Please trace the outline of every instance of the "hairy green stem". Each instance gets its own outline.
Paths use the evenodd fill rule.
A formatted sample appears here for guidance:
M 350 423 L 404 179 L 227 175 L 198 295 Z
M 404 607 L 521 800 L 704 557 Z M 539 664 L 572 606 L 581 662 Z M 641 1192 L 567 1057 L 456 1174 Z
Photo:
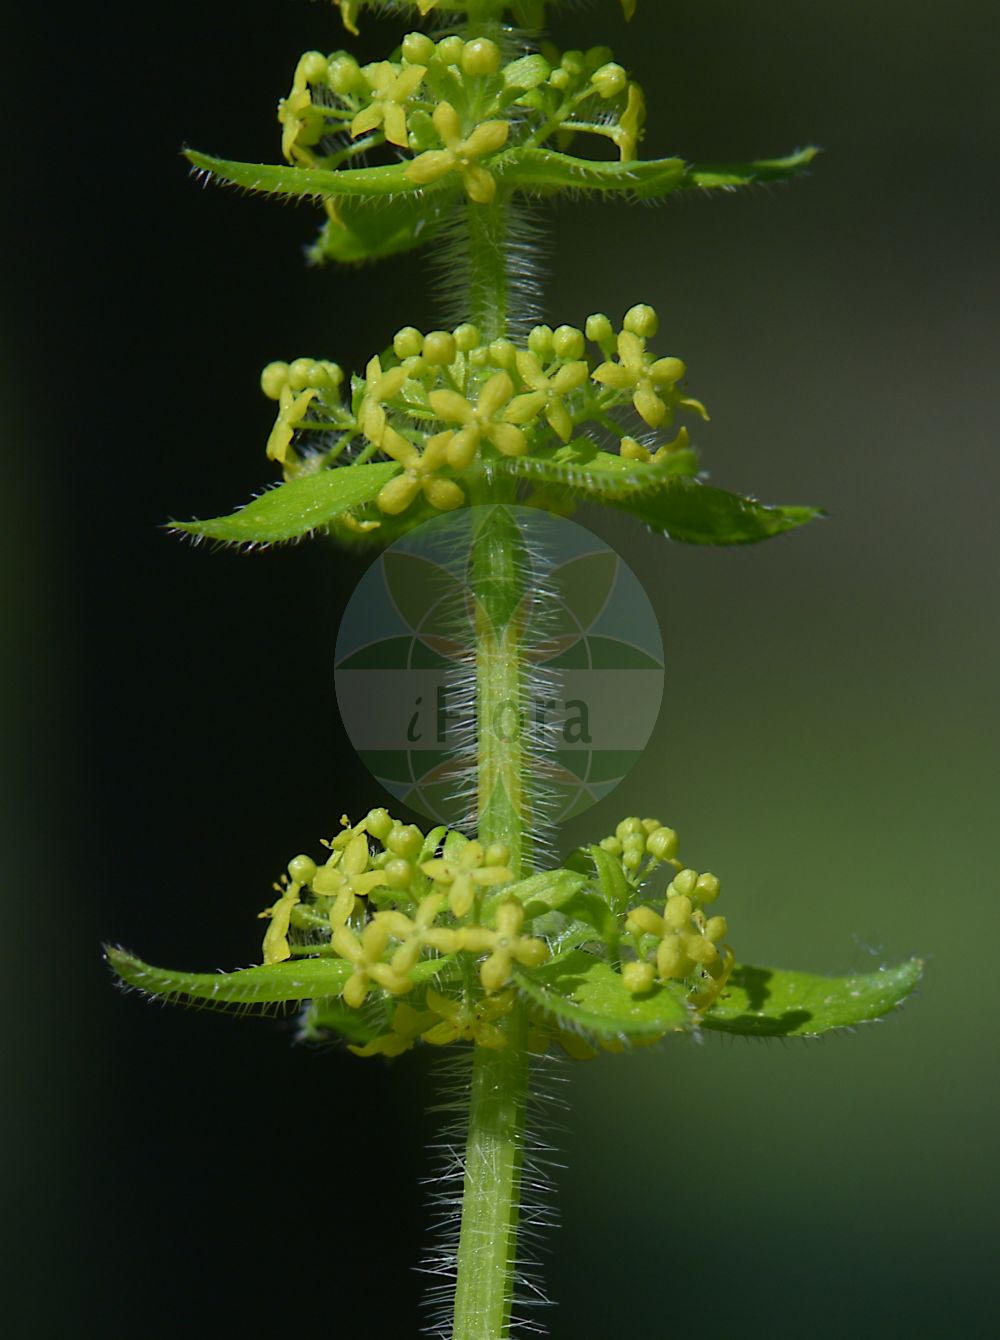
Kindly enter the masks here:
M 525 1106 L 528 1086 L 528 1056 L 526 1046 L 526 1016 L 519 1006 L 506 1019 L 508 1045 L 501 1049 L 474 1048 L 454 1319 L 453 1340 L 499 1340 L 508 1335 L 516 1261 Z
M 505 1020 L 508 1046 L 498 1050 L 474 1045 L 452 1340 L 500 1340 L 508 1335 L 516 1265 L 525 1110 L 528 1087 L 527 1023 L 523 1008 L 518 1004 Z M 502 843 L 509 848 L 509 866 L 519 877 L 525 867 L 529 772 L 521 726 L 524 666 L 520 643 L 524 567 L 519 558 L 521 536 L 495 479 L 486 478 L 470 501 L 491 504 L 476 516 L 470 571 L 475 611 L 476 659 L 476 753 L 478 838 L 485 844 Z M 484 339 L 506 338 L 509 323 L 508 204 L 501 191 L 490 205 L 467 203 L 469 318 Z M 469 6 L 466 36 L 500 37 L 498 0 L 479 0 Z
M 510 314 L 510 276 L 508 268 L 508 200 L 500 189 L 495 199 L 489 206 L 469 201 L 467 207 L 467 228 L 469 295 L 469 319 L 478 329 L 484 341 L 506 337 Z

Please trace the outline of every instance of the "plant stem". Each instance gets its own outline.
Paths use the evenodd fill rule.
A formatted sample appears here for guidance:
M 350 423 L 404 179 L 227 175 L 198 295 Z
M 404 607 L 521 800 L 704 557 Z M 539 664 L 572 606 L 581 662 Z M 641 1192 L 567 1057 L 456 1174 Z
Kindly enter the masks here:
M 503 192 L 498 190 L 496 198 L 488 206 L 469 201 L 466 208 L 470 315 L 469 319 L 477 328 L 485 341 L 506 337 L 510 313 L 510 279 L 507 256 L 508 230 L 508 202 Z
M 506 1019 L 508 1045 L 501 1049 L 474 1047 L 454 1318 L 453 1340 L 500 1340 L 508 1334 L 516 1260 L 525 1105 L 528 1085 L 528 1056 L 526 1046 L 526 1017 L 518 1006 Z
M 518 1002 L 504 1020 L 508 1046 L 500 1049 L 473 1047 L 472 1069 L 452 1340 L 500 1340 L 508 1335 L 516 1265 L 525 1112 L 528 1084 L 527 1020 Z M 524 568 L 518 557 L 522 541 L 516 522 L 505 506 L 501 480 L 486 476 L 469 502 L 489 504 L 488 510 L 476 514 L 470 573 L 475 609 L 476 663 L 476 752 L 478 839 L 485 844 L 502 843 L 509 849 L 508 867 L 519 877 L 525 868 L 529 781 L 522 732 L 524 662 L 520 643 Z M 484 339 L 506 338 L 510 313 L 510 281 L 507 255 L 508 205 L 501 191 L 490 205 L 467 203 L 469 318 Z M 500 38 L 498 0 L 474 0 L 469 6 L 465 36 Z

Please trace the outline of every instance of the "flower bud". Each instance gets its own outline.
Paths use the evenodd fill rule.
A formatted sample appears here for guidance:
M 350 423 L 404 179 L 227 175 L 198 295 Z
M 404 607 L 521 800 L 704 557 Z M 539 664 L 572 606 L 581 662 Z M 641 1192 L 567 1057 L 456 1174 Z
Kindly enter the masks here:
M 303 885 L 309 884 L 317 873 L 316 863 L 307 855 L 298 855 L 288 863 L 288 873 L 292 881 Z
M 364 82 L 357 60 L 343 52 L 328 64 L 327 79 L 332 90 L 340 96 L 347 95 L 363 86 Z
M 433 40 L 424 33 L 415 31 L 407 34 L 403 39 L 401 46 L 401 52 L 403 60 L 411 64 L 427 65 L 435 54 L 435 46 Z
M 578 76 L 585 72 L 585 59 L 584 54 L 581 50 L 573 49 L 564 53 L 560 63 L 562 69 L 572 76 Z
M 613 60 L 613 53 L 610 47 L 601 45 L 590 48 L 584 54 L 584 63 L 587 70 L 593 71 Z
M 537 325 L 530 331 L 527 342 L 529 351 L 537 357 L 543 359 L 550 357 L 553 351 L 553 331 L 548 325 Z
M 623 841 L 628 836 L 632 834 L 641 834 L 642 831 L 641 820 L 636 817 L 630 817 L 620 821 L 616 828 L 615 836 Z
M 394 822 L 390 814 L 385 808 L 380 807 L 371 810 L 366 817 L 365 822 L 366 831 L 382 843 L 394 826 Z
M 659 323 L 655 310 L 647 304 L 637 304 L 630 308 L 625 315 L 623 323 L 623 329 L 643 338 L 651 338 L 656 335 Z
M 396 855 L 408 860 L 415 858 L 420 852 L 423 845 L 423 836 L 418 828 L 414 825 L 395 824 L 385 839 L 385 846 Z
M 676 875 L 667 890 L 668 896 L 680 896 L 689 897 L 694 893 L 698 880 L 698 873 L 691 869 L 684 869 Z
M 556 355 L 560 358 L 571 360 L 578 360 L 583 357 L 585 348 L 583 332 L 577 328 L 567 325 L 562 325 L 556 329 L 553 335 L 553 348 Z
M 646 843 L 647 851 L 658 860 L 665 861 L 673 859 L 676 855 L 679 843 L 678 836 L 675 830 L 667 827 L 663 827 L 648 835 Z
M 416 328 L 409 326 L 400 329 L 395 335 L 393 341 L 393 349 L 397 357 L 403 359 L 420 355 L 424 342 L 423 335 Z
M 296 73 L 302 77 L 306 83 L 313 84 L 319 83 L 326 79 L 328 70 L 328 62 L 326 57 L 318 51 L 309 51 L 302 56 L 298 64 Z
M 422 351 L 422 356 L 427 363 L 434 366 L 447 366 L 454 362 L 457 352 L 456 338 L 451 334 L 443 331 L 432 331 L 424 339 Z
M 400 857 L 396 857 L 387 861 L 383 869 L 383 873 L 390 888 L 399 891 L 409 888 L 413 878 L 414 869 L 411 862 Z
M 592 76 L 592 82 L 600 97 L 606 100 L 612 99 L 624 90 L 627 84 L 627 73 L 620 64 L 610 62 L 595 70 Z
M 714 943 L 716 943 L 724 938 L 728 930 L 728 924 L 726 918 L 722 916 L 715 916 L 708 919 L 705 926 L 705 934 L 708 939 Z
M 516 363 L 516 355 L 517 351 L 513 343 L 508 340 L 498 339 L 491 342 L 489 349 L 491 359 L 500 368 L 509 372 L 514 370 Z
M 711 903 L 718 897 L 721 885 L 719 879 L 713 874 L 707 872 L 700 875 L 695 886 L 695 895 L 702 903 Z
M 437 43 L 435 55 L 437 60 L 448 66 L 460 64 L 465 44 L 459 36 L 453 35 L 444 38 Z
M 493 843 L 484 851 L 483 861 L 486 866 L 506 866 L 510 856 L 509 848 L 504 843 Z
M 453 333 L 458 352 L 468 353 L 480 343 L 480 335 L 478 329 L 470 323 L 465 323 L 455 328 Z
M 609 318 L 604 313 L 597 313 L 588 317 L 585 326 L 585 333 L 587 339 L 599 345 L 614 342 L 614 330 Z
M 271 362 L 262 371 L 260 379 L 261 388 L 266 397 L 273 400 L 279 400 L 282 388 L 287 384 L 289 375 L 289 365 L 284 362 Z
M 501 52 L 497 44 L 488 38 L 478 38 L 466 43 L 461 58 L 463 71 L 470 76 L 488 76 L 496 73 L 500 66 Z
M 289 385 L 293 391 L 303 390 L 312 384 L 317 366 L 315 360 L 304 358 L 297 358 L 289 367 Z

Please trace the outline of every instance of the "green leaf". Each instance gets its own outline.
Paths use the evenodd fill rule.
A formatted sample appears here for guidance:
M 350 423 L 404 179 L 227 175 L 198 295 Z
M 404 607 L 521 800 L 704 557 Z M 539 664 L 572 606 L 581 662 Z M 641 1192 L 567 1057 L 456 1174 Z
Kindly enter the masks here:
M 497 466 L 517 478 L 563 487 L 595 502 L 609 502 L 659 490 L 668 479 L 694 475 L 698 468 L 698 455 L 691 449 L 679 449 L 654 462 L 645 463 L 626 460 L 616 453 L 598 450 L 589 439 L 579 438 L 546 456 L 532 455 L 505 458 Z
M 764 160 L 758 160 L 743 164 L 693 165 L 688 168 L 683 186 L 711 189 L 730 189 L 743 186 L 773 181 L 793 176 L 806 168 L 821 150 L 814 146 L 810 146 L 783 158 Z
M 266 492 L 230 515 L 203 520 L 170 523 L 172 529 L 233 544 L 282 542 L 308 534 L 346 512 L 374 499 L 387 481 L 400 471 L 400 466 L 393 461 L 338 467 L 293 479 Z
M 556 1020 L 563 1028 L 600 1038 L 651 1039 L 665 1033 L 692 1029 L 695 1017 L 679 997 L 663 987 L 642 995 L 633 995 L 625 989 L 621 976 L 610 964 L 583 950 L 575 949 L 535 969 L 518 969 L 515 975 L 518 988 L 541 1011 L 544 1018 Z
M 677 478 L 655 492 L 608 500 L 614 505 L 627 512 L 657 531 L 683 542 L 713 545 L 732 545 L 757 542 L 796 528 L 823 515 L 821 509 L 805 506 L 779 506 L 762 504 L 753 499 L 721 491 L 691 479 Z
M 277 164 L 258 164 L 220 159 L 188 149 L 184 155 L 198 172 L 228 184 L 263 193 L 294 198 L 352 197 L 357 199 L 380 200 L 391 196 L 410 195 L 453 189 L 446 177 L 429 185 L 416 185 L 406 175 L 407 162 L 369 168 L 354 168 L 334 170 Z
M 363 1045 L 388 1030 L 390 1021 L 383 1001 L 378 1001 L 373 1009 L 369 1004 L 359 1010 L 346 1005 L 338 998 L 321 998 L 311 1002 L 303 1015 L 299 1031 L 300 1040 L 321 1041 L 330 1033 L 335 1033 L 348 1042 Z
M 632 894 L 632 890 L 625 877 L 620 860 L 614 857 L 598 845 L 592 845 L 590 852 L 598 878 L 602 894 L 610 907 L 619 912 L 625 909 Z
M 501 886 L 491 891 L 483 900 L 482 914 L 484 922 L 488 922 L 499 905 L 513 896 L 524 905 L 526 921 L 559 909 L 587 884 L 586 876 L 561 868 L 539 873 L 517 882 Z
M 622 194 L 632 198 L 649 199 L 662 197 L 683 186 L 688 169 L 683 160 L 676 158 L 622 162 L 606 162 L 579 158 L 550 149 L 534 148 L 514 148 L 498 156 L 489 163 L 490 172 L 502 183 L 536 194 L 546 194 L 562 190 L 608 194 Z
M 816 1036 L 837 1028 L 846 1028 L 883 1017 L 899 1005 L 913 991 L 922 976 L 923 962 L 915 958 L 898 966 L 869 974 L 833 978 L 799 972 L 777 970 L 741 965 L 735 968 L 724 995 L 700 1021 L 706 1029 L 750 1036 Z
M 105 952 L 108 963 L 123 983 L 150 995 L 177 1002 L 202 1002 L 217 1008 L 250 1008 L 322 997 L 339 996 L 353 969 L 345 960 L 328 958 L 300 959 L 224 973 L 190 973 L 151 966 L 124 950 L 107 946 Z
M 441 189 L 429 198 L 412 194 L 379 198 L 377 205 L 366 201 L 342 200 L 336 205 L 336 218 L 330 218 L 324 225 L 315 244 L 308 250 L 312 262 L 360 263 L 411 250 L 431 241 L 450 217 L 460 193 L 459 183 L 456 177 L 454 188 L 450 190 Z

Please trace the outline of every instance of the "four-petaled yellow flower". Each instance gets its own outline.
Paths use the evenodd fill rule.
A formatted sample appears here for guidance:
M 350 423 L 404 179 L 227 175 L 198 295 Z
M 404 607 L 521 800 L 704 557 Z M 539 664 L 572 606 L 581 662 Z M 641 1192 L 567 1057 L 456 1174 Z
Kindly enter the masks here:
M 416 90 L 426 73 L 426 67 L 421 65 L 397 66 L 387 60 L 365 67 L 363 72 L 373 91 L 372 102 L 355 115 L 351 125 L 351 135 L 356 138 L 382 124 L 386 140 L 400 147 L 407 147 L 408 141 L 406 112 L 403 104 Z
M 538 967 L 550 957 L 548 947 L 542 939 L 520 935 L 524 919 L 524 908 L 516 898 L 510 898 L 496 910 L 496 929 L 475 926 L 463 928 L 457 933 L 458 948 L 475 953 L 489 952 L 480 969 L 480 980 L 485 990 L 490 993 L 498 991 L 509 981 L 515 962 L 527 967 Z
M 505 120 L 489 120 L 481 123 L 464 139 L 460 119 L 452 104 L 442 101 L 435 108 L 431 120 L 445 148 L 439 150 L 429 150 L 416 157 L 407 167 L 406 176 L 417 185 L 428 185 L 453 171 L 460 173 L 467 195 L 475 203 L 488 204 L 495 198 L 496 182 L 492 175 L 475 160 L 497 153 L 505 145 L 509 134 L 509 123 Z
M 496 417 L 511 400 L 514 390 L 513 382 L 507 372 L 497 372 L 484 384 L 474 406 L 458 392 L 447 390 L 431 391 L 428 398 L 434 412 L 444 423 L 461 425 L 459 431 L 452 434 L 447 447 L 448 464 L 460 469 L 470 464 L 482 439 L 488 440 L 505 456 L 517 456 L 526 453 L 528 444 L 522 429 L 509 421 L 506 414 L 497 422 Z
M 568 442 L 573 428 L 572 420 L 562 398 L 584 384 L 588 378 L 588 365 L 582 360 L 566 363 L 549 375 L 544 373 L 538 360 L 532 352 L 523 350 L 516 353 L 516 366 L 522 379 L 531 391 L 513 398 L 504 417 L 514 423 L 527 423 L 543 411 L 549 424 L 563 442 Z
M 442 1046 L 458 1040 L 472 1041 L 484 1048 L 501 1049 L 507 1045 L 507 1036 L 497 1021 L 510 1012 L 514 1004 L 514 993 L 510 992 L 494 995 L 474 1003 L 447 998 L 429 987 L 426 994 L 426 1004 L 441 1021 L 423 1033 L 423 1040 L 432 1045 Z
M 597 367 L 592 375 L 593 379 L 616 390 L 631 390 L 634 408 L 650 427 L 658 427 L 668 416 L 668 407 L 659 393 L 664 390 L 668 391 L 685 375 L 686 367 L 680 359 L 668 357 L 655 360 L 645 352 L 645 340 L 631 331 L 623 330 L 617 337 L 617 347 L 620 363 L 606 362 Z

